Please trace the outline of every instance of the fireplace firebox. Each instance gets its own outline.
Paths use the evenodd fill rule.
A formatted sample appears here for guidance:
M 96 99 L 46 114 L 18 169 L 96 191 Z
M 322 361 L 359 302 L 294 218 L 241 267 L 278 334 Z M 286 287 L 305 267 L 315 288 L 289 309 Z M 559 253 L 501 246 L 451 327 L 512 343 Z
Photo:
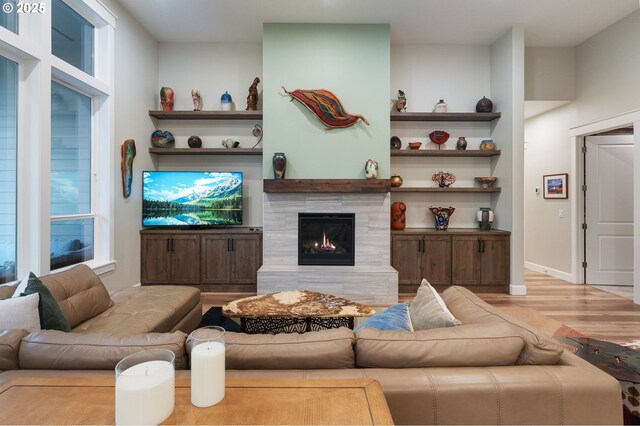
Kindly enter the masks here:
M 298 213 L 298 265 L 338 265 L 353 266 L 355 257 L 355 213 Z

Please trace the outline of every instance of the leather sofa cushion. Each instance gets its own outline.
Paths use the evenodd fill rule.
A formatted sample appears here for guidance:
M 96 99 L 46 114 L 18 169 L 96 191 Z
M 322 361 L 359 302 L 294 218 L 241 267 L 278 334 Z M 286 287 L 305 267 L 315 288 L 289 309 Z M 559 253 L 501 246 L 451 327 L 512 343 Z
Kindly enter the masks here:
M 234 333 L 230 332 L 225 333 L 226 369 L 261 369 L 268 370 L 279 369 L 283 370 L 294 369 L 333 369 L 354 368 L 355 362 L 353 347 L 355 340 L 353 332 L 346 328 L 339 328 L 301 334 L 295 333 L 271 335 Z
M 509 325 L 496 323 L 498 324 L 480 324 L 407 332 L 385 331 L 369 328 L 359 330 L 356 334 L 356 363 L 358 367 L 381 368 L 453 367 L 474 367 L 514 365 L 524 346 L 524 341 Z
M 504 323 L 510 325 L 524 340 L 525 346 L 517 360 L 517 364 L 548 365 L 554 365 L 558 363 L 563 352 L 562 346 L 549 336 L 542 333 L 525 323 L 509 316 L 485 302 L 466 288 L 451 286 L 441 294 L 443 299 L 456 318 L 464 324 Z
M 17 285 L 15 284 L 13 285 L 0 285 L 0 300 L 10 299 L 15 292 Z
M 40 277 L 41 282 L 49 289 L 70 325 L 72 329 L 87 320 L 96 316 L 107 310 L 113 303 L 104 285 L 92 269 L 85 265 L 78 265 L 70 269 L 57 273 Z
M 134 334 L 154 332 L 169 332 L 186 315 L 194 309 L 200 302 L 200 291 L 194 287 L 162 285 L 164 286 L 146 286 L 132 287 L 116 293 L 112 296 L 114 305 L 103 313 L 80 324 L 72 330 L 73 332 L 88 333 L 98 333 L 102 332 L 124 334 Z
M 11 329 L 7 330 L 0 330 L 0 371 L 19 369 L 18 356 L 21 339 L 28 334 L 28 331 L 20 329 Z
M 175 355 L 175 369 L 181 369 L 187 368 L 187 360 L 185 348 L 186 334 L 179 331 L 171 333 L 151 333 L 128 335 L 121 334 L 101 333 L 82 334 L 78 333 L 67 333 L 51 330 L 43 330 L 28 334 L 22 341 L 19 351 L 19 361 L 21 369 L 88 370 L 95 370 L 114 369 L 118 362 L 127 356 L 145 349 L 152 349 L 163 348 L 171 350 Z

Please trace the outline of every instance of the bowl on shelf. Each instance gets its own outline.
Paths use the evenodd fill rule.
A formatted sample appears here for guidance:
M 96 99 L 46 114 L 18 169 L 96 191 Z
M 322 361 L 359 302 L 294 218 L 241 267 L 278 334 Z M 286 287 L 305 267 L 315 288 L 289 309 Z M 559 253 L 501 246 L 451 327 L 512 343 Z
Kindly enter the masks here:
M 409 149 L 416 150 L 420 148 L 422 144 L 422 142 L 409 142 L 408 145 Z
M 481 184 L 481 187 L 486 188 L 490 188 L 496 180 L 498 178 L 489 176 L 485 176 L 483 177 L 475 177 L 476 181 Z
M 435 144 L 440 145 L 446 143 L 449 137 L 448 133 L 444 131 L 437 130 L 432 132 L 428 135 L 431 141 Z

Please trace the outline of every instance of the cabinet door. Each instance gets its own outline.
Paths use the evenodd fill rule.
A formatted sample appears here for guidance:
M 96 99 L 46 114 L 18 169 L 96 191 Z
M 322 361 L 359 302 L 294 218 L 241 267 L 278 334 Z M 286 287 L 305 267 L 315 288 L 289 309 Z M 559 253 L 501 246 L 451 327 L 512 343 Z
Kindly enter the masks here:
M 480 242 L 478 236 L 452 236 L 452 285 L 476 285 L 480 283 Z
M 229 261 L 230 253 L 230 236 L 225 234 L 202 235 L 202 243 L 201 263 L 202 267 L 201 280 L 201 284 L 228 284 L 230 279 Z
M 232 252 L 231 261 L 231 278 L 230 282 L 234 284 L 257 284 L 257 272 L 262 264 L 262 258 L 261 241 L 259 235 L 236 235 L 231 237 L 231 248 Z
M 141 240 L 141 284 L 151 283 L 156 284 L 171 284 L 171 257 L 170 246 L 171 238 L 167 235 L 157 234 L 159 235 L 147 234 L 143 234 Z
M 425 235 L 423 249 L 424 251 L 422 261 L 424 276 L 432 285 L 451 285 L 451 237 L 447 236 L 439 236 Z
M 421 247 L 422 235 L 392 235 L 392 267 L 398 271 L 398 279 L 399 285 L 408 285 L 419 286 L 422 276 L 422 258 Z
M 481 273 L 480 282 L 484 285 L 508 285 L 510 276 L 510 245 L 508 236 L 491 236 L 487 237 L 482 237 L 482 252 L 480 257 L 481 261 Z
M 174 235 L 171 236 L 171 282 L 177 284 L 198 284 L 200 280 L 200 237 L 197 235 Z

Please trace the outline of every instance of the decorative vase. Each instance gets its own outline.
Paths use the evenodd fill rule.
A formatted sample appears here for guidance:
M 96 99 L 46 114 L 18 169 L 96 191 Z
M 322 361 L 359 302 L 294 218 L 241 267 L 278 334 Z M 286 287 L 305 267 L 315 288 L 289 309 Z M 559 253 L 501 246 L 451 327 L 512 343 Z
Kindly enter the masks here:
M 274 179 L 284 179 L 286 170 L 287 161 L 286 157 L 284 153 L 274 153 L 272 160 L 273 164 L 274 175 Z
M 456 145 L 456 150 L 466 150 L 467 146 L 467 142 L 465 137 L 463 136 L 464 137 L 459 137 L 457 142 Z
M 193 90 L 192 88 L 191 92 L 192 98 L 194 105 L 194 111 L 201 111 L 202 109 L 202 98 L 198 90 Z
M 163 111 L 172 111 L 174 103 L 173 97 L 174 99 L 174 90 L 169 87 L 162 87 L 160 91 L 161 104 Z
M 406 107 L 407 101 L 405 93 L 401 90 L 398 90 L 397 99 L 395 103 L 396 110 L 399 112 L 405 111 L 406 113 Z
M 493 104 L 491 100 L 483 96 L 483 98 L 478 101 L 476 105 L 476 112 L 481 112 L 485 113 L 492 112 L 493 106 Z
M 377 179 L 379 167 L 377 161 L 370 159 L 366 162 L 364 170 L 366 178 L 371 179 Z
M 447 207 L 440 207 L 432 206 L 428 209 L 434 214 L 435 220 L 435 230 L 446 230 L 448 226 L 450 217 L 455 211 L 455 207 L 451 206 Z
M 175 146 L 175 139 L 171 132 L 167 131 L 157 130 L 152 133 L 151 137 L 151 141 L 152 145 L 158 148 L 169 148 Z
M 480 231 L 487 231 L 491 230 L 492 224 L 494 220 L 494 212 L 490 208 L 486 207 L 481 207 L 477 213 L 477 219 L 479 226 Z
M 405 216 L 406 209 L 406 205 L 402 202 L 394 202 L 391 206 L 391 229 L 396 230 L 401 230 L 405 229 L 406 223 L 406 214 Z
M 447 105 L 443 99 L 440 99 L 438 103 L 436 104 L 434 108 L 434 112 L 439 113 L 445 113 L 449 110 L 448 109 Z
M 391 187 L 398 187 L 402 186 L 403 182 L 403 180 L 401 176 L 397 175 L 394 174 L 390 179 L 390 183 Z
M 190 136 L 188 139 L 188 146 L 191 148 L 201 148 L 202 146 L 202 141 L 200 137 L 196 136 Z
M 231 111 L 232 107 L 232 98 L 230 94 L 226 91 L 225 92 L 221 97 L 221 107 L 222 111 Z
M 479 148 L 481 149 L 479 150 L 485 150 L 492 151 L 496 149 L 496 147 L 494 142 L 492 139 L 488 139 L 486 140 L 482 140 L 482 141 Z

